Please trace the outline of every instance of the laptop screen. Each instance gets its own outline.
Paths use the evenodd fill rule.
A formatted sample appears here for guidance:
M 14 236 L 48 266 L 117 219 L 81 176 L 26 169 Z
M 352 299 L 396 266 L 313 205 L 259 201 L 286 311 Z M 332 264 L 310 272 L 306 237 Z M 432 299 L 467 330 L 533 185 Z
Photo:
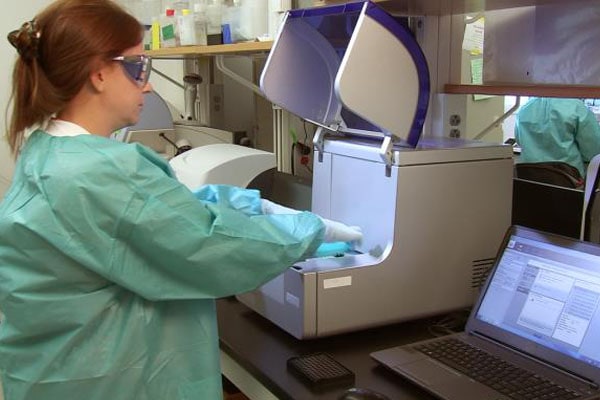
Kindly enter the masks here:
M 564 364 L 547 354 L 547 350 L 571 357 L 590 366 L 600 366 L 600 251 L 600 247 L 566 238 L 515 227 L 507 237 L 493 272 L 471 318 L 475 329 L 487 326 L 486 334 L 503 340 L 517 337 L 525 340 L 512 340 L 512 346 L 559 364 Z

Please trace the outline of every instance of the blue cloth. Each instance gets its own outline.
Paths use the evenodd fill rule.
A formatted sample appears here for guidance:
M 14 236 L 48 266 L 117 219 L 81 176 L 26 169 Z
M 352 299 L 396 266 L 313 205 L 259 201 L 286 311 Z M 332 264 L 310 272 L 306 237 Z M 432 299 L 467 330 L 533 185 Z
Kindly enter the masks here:
M 600 153 L 600 126 L 596 120 L 594 115 L 580 100 L 574 99 L 546 98 L 533 98 L 522 107 L 518 113 L 515 126 L 515 137 L 521 148 L 521 153 L 519 161 L 524 163 L 558 161 L 564 162 L 578 169 L 583 178 L 585 174 L 585 166 L 595 155 Z
M 75 399 L 98 400 L 210 400 L 222 398 L 216 316 L 214 299 L 255 289 L 318 248 L 325 228 L 319 217 L 307 212 L 294 215 L 260 215 L 238 211 L 233 205 L 249 205 L 259 196 L 257 192 L 218 185 L 193 194 L 175 179 L 168 165 L 160 156 L 143 146 L 118 142 L 97 136 L 54 137 L 37 130 L 28 140 L 18 160 L 12 184 L 0 206 L 0 307 L 6 318 L 0 326 L 0 372 L 6 400 L 52 400 Z
M 352 250 L 352 248 L 350 244 L 346 242 L 332 242 L 330 243 L 322 243 L 318 248 L 315 253 L 315 257 L 323 257 L 340 256 Z

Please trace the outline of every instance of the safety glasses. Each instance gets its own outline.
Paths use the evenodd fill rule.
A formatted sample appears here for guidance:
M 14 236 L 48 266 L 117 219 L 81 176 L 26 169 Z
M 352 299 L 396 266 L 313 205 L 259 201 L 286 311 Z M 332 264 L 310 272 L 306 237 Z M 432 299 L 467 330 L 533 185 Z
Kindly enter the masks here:
M 128 76 L 140 87 L 144 87 L 147 83 L 151 72 L 151 57 L 144 55 L 130 55 L 126 56 L 120 56 L 112 58 L 112 60 L 120 62 Z

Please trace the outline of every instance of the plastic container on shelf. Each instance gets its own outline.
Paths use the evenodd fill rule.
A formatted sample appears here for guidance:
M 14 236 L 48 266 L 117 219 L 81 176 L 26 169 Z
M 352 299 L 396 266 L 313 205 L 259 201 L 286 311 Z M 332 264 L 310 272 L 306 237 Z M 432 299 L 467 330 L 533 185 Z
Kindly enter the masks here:
M 241 40 L 254 40 L 259 37 L 268 35 L 269 30 L 268 21 L 268 1 L 259 1 L 239 0 L 239 6 L 240 10 L 239 23 L 237 26 L 238 35 Z
M 152 48 L 152 25 L 147 25 L 145 24 L 143 25 L 144 29 L 143 46 L 144 50 L 151 50 Z
M 196 44 L 196 38 L 194 18 L 189 9 L 181 9 L 181 15 L 176 16 L 177 22 L 177 26 L 179 33 L 179 42 L 181 46 L 194 45 Z
M 179 42 L 177 35 L 177 31 L 175 13 L 175 9 L 166 9 L 165 14 L 161 16 L 160 21 L 160 31 L 161 47 L 165 47 L 165 48 L 178 46 Z
M 158 0 L 161 2 L 163 10 L 170 9 L 174 9 L 176 15 L 181 14 L 182 9 L 192 9 L 194 4 L 200 1 L 207 1 L 205 0 Z
M 152 18 L 151 33 L 151 50 L 157 50 L 161 47 L 160 38 L 160 24 L 158 16 Z
M 249 41 L 253 41 L 260 37 L 265 37 L 269 35 L 269 30 L 268 17 L 269 11 L 267 1 L 261 1 L 259 2 L 247 0 L 238 0 L 222 8 L 222 26 L 229 25 L 232 42 Z
M 210 0 L 206 6 L 207 28 L 207 38 L 208 44 L 218 44 L 222 43 L 222 33 L 221 29 L 222 23 L 222 0 Z
M 223 42 L 226 43 L 237 42 L 242 41 L 247 39 L 244 37 L 240 36 L 240 32 L 239 28 L 241 21 L 241 9 L 238 4 L 234 4 L 227 6 L 222 7 L 222 18 Z M 229 37 L 227 40 L 225 37 L 225 28 L 228 28 Z
M 193 18 L 194 20 L 194 28 L 196 37 L 195 41 L 197 45 L 207 45 L 207 27 L 206 8 L 203 4 L 199 3 L 195 3 L 194 6 Z

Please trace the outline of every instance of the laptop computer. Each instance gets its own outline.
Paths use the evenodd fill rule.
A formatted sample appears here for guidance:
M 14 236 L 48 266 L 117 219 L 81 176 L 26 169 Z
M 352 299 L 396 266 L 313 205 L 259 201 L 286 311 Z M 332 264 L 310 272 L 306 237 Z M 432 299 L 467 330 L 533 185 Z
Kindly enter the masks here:
M 449 400 L 560 399 L 585 399 L 600 398 L 600 255 L 600 245 L 594 244 L 518 226 L 512 226 L 506 234 L 493 267 L 471 312 L 464 332 L 374 352 L 372 358 L 440 398 Z

